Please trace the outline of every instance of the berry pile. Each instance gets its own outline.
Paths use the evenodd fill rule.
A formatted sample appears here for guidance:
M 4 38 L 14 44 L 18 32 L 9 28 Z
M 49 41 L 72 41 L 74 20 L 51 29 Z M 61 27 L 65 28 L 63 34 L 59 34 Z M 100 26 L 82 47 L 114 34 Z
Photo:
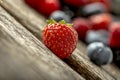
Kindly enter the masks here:
M 43 41 L 45 45 L 59 57 L 62 58 L 62 59 L 67 57 L 72 53 L 76 46 L 77 42 L 77 35 L 80 40 L 84 42 L 88 45 L 87 50 L 87 54 L 88 56 L 95 64 L 100 65 L 104 65 L 109 63 L 112 62 L 113 56 L 115 62 L 119 62 L 120 64 L 120 35 L 120 22 L 118 17 L 120 14 L 119 5 L 120 1 L 118 0 L 24 0 L 25 2 L 26 3 L 48 19 L 51 19 L 43 32 Z M 73 24 L 73 28 L 67 26 L 69 25 L 65 24 L 65 20 L 67 23 L 71 23 Z

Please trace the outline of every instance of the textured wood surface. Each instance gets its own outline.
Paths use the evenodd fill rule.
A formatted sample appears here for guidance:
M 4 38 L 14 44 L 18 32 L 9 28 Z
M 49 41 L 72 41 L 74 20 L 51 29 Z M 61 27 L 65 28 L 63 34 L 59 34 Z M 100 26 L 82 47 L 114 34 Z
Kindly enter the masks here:
M 30 31 L 38 38 L 41 40 L 41 33 L 46 24 L 45 23 L 45 18 L 40 15 L 36 14 L 38 13 L 36 12 L 30 8 L 26 5 L 24 4 L 23 0 L 4 0 L 4 1 L 1 5 L 12 15 L 19 21 Z M 77 48 L 71 56 L 70 58 L 69 56 L 69 58 L 65 60 L 70 66 L 80 74 L 86 78 L 86 79 L 91 80 L 89 79 L 94 80 L 114 80 L 114 78 L 112 77 L 105 71 L 101 68 L 95 65 L 88 60 L 87 56 L 84 55 L 86 54 L 80 53 L 86 50 L 84 49 L 86 48 L 82 47 L 80 41 L 78 44 L 79 47 L 81 46 L 81 48 L 79 48 L 77 46 Z M 113 75 L 112 72 L 111 74 Z M 116 73 L 115 75 L 117 75 Z
M 80 75 L 73 70 L 67 65 L 48 50 L 42 43 L 27 30 L 13 18 L 8 14 L 0 7 L 0 80 L 85 80 Z

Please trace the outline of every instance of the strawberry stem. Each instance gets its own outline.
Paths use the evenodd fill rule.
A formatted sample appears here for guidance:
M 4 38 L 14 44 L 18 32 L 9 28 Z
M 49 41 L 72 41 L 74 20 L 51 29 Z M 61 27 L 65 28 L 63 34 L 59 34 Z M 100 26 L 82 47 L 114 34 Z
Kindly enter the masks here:
M 48 25 L 49 24 L 51 24 L 49 23 L 53 24 L 57 23 L 54 19 L 50 18 L 52 19 L 46 21 Z M 65 20 L 61 20 L 60 22 L 59 20 L 59 23 L 64 24 L 66 24 L 66 22 Z M 68 26 L 71 27 L 74 25 L 70 23 L 67 23 Z
M 57 23 L 54 19 L 50 18 L 52 19 L 46 21 L 48 25 L 49 24 L 52 23 L 53 24 Z
M 64 24 L 66 24 L 66 22 L 65 20 L 61 20 L 60 22 L 59 20 L 59 23 Z M 67 23 L 68 26 L 71 27 L 74 25 L 70 23 Z
M 72 25 L 74 24 L 68 23 L 66 24 L 70 27 L 74 26 Z
M 64 24 L 66 24 L 66 21 L 65 20 L 61 20 L 60 22 L 59 20 L 59 23 Z

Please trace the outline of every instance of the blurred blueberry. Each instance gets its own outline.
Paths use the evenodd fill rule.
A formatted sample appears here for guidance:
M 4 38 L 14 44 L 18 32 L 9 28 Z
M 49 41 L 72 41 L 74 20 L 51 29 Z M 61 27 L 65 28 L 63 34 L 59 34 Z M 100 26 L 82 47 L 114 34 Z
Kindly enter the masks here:
M 71 19 L 74 15 L 74 12 L 71 10 L 70 9 L 68 6 L 63 6 L 62 11 L 65 12 Z
M 106 45 L 108 45 L 109 39 L 109 32 L 105 30 L 96 30 L 98 31 L 93 30 L 89 30 L 87 33 L 85 40 L 87 44 L 88 43 L 89 44 L 93 42 L 101 42 L 105 44 Z
M 108 11 L 107 10 L 105 6 L 104 5 L 104 4 L 97 2 L 96 3 L 92 3 L 87 5 L 82 8 L 82 12 L 83 16 L 87 16 L 86 17 L 96 14 L 100 13 L 104 13 Z
M 95 64 L 99 66 L 111 63 L 113 59 L 113 54 L 110 48 L 104 45 L 103 43 L 99 42 L 95 42 L 90 44 L 89 44 L 87 48 L 87 54 L 91 61 L 95 63 Z
M 60 20 L 64 20 L 69 23 L 70 21 L 71 23 L 71 20 L 69 16 L 64 12 L 59 10 L 55 11 L 50 15 L 50 18 L 52 18 L 56 21 L 59 22 Z

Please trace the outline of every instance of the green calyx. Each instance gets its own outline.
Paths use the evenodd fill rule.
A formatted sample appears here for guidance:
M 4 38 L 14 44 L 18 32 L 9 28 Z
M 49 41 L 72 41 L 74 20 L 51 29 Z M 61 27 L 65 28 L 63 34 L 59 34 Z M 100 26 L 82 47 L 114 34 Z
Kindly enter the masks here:
M 59 23 L 64 24 L 66 24 L 66 21 L 65 20 L 61 20 L 60 22 L 59 20 Z
M 74 24 L 68 23 L 66 24 L 70 27 L 74 26 L 72 25 Z
M 48 25 L 49 24 L 51 24 L 49 23 L 53 24 L 57 23 L 54 19 L 50 18 L 52 19 L 46 21 Z
M 57 23 L 63 24 L 65 24 L 71 27 L 74 25 L 70 23 L 66 23 L 66 21 L 64 20 L 62 20 Z M 51 19 L 46 21 L 48 25 L 49 24 L 51 23 L 52 24 L 56 24 L 57 22 L 53 19 L 51 17 Z

